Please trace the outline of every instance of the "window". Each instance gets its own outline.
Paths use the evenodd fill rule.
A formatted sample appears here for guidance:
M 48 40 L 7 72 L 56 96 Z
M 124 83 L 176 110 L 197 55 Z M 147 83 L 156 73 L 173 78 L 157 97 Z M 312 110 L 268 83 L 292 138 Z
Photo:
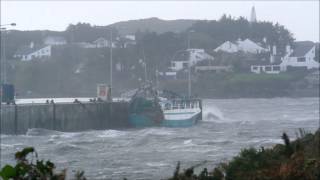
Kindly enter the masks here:
M 173 68 L 174 67 L 177 65 L 173 62 L 171 63 Z
M 273 70 L 276 71 L 280 71 L 280 66 L 273 66 Z
M 306 58 L 305 57 L 301 57 L 297 59 L 297 62 L 305 62 L 306 60 Z
M 254 65 L 253 70 L 258 70 L 258 68 L 259 67 L 255 66 Z
M 188 63 L 183 63 L 183 67 L 185 68 L 188 67 Z
M 271 66 L 266 66 L 265 69 L 265 71 L 271 71 Z

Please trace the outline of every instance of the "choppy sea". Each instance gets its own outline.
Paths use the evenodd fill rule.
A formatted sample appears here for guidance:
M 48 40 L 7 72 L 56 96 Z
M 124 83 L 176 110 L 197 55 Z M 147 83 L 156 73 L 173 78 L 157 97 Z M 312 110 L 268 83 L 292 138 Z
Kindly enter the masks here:
M 71 133 L 61 132 L 42 129 L 31 129 L 24 135 L 1 135 L 1 166 L 8 163 L 15 164 L 14 153 L 27 146 L 32 146 L 36 148 L 40 159 L 51 159 L 60 169 L 67 168 L 70 180 L 75 170 L 84 170 L 88 179 L 130 179 L 163 179 L 171 177 L 178 161 L 180 161 L 182 169 L 196 165 L 195 171 L 199 171 L 204 167 L 213 167 L 221 162 L 229 160 L 242 149 L 248 147 L 271 147 L 277 143 L 282 143 L 281 134 L 286 131 L 291 139 L 296 139 L 299 127 L 309 132 L 314 132 L 319 126 L 319 98 L 273 98 L 271 99 L 222 99 L 216 100 L 208 99 L 203 102 L 203 121 L 191 128 L 154 128 L 90 131 Z

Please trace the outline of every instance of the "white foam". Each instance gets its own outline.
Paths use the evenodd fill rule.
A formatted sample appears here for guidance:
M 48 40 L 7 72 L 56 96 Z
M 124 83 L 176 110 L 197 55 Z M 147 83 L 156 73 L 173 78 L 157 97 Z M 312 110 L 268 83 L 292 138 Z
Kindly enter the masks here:
M 159 162 L 150 162 L 146 163 L 147 166 L 154 167 L 159 167 L 168 166 L 168 164 Z
M 207 122 L 218 121 L 223 121 L 225 119 L 223 114 L 221 110 L 217 107 L 214 105 L 210 104 L 210 106 L 206 108 L 204 108 L 202 114 L 203 112 L 203 121 L 209 121 Z
M 101 138 L 112 137 L 116 137 L 121 136 L 127 134 L 123 131 L 111 130 L 105 130 L 107 131 L 102 131 L 102 133 L 96 136 Z
M 171 130 L 170 132 L 168 128 L 151 128 L 149 129 L 145 129 L 141 130 L 141 133 L 140 134 L 144 135 L 142 136 L 147 135 L 172 135 L 173 132 Z
M 189 145 L 192 144 L 192 139 L 188 139 L 190 140 L 186 140 L 182 143 L 185 145 Z

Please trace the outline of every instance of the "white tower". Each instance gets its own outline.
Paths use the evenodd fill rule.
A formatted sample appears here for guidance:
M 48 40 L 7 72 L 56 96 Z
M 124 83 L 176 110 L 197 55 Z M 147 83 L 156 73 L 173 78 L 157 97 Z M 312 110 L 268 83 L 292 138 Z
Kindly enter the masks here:
M 257 21 L 256 16 L 255 7 L 253 6 L 251 10 L 250 22 L 252 23 Z

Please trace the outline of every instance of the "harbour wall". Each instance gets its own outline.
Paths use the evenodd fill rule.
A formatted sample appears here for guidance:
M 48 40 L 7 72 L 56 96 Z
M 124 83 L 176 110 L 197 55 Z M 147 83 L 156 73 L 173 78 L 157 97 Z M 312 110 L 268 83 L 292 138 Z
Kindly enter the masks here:
M 89 102 L 87 103 L 67 103 L 33 104 L 6 105 L 2 105 L 1 110 L 1 134 L 25 134 L 30 128 L 41 128 L 66 132 L 71 132 L 89 130 L 116 129 L 128 127 L 128 102 Z

